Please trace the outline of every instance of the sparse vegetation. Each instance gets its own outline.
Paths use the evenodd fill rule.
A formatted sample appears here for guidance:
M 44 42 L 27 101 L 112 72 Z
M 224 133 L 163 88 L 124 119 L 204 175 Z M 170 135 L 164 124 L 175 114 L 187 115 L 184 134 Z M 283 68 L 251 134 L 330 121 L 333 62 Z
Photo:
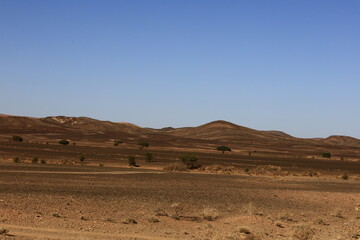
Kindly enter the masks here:
M 13 160 L 14 163 L 21 163 L 21 158 L 17 157 L 14 157 Z
M 39 162 L 42 164 L 47 164 L 46 160 L 43 159 Z
M 23 138 L 20 136 L 16 136 L 18 135 L 12 137 L 12 139 L 13 141 L 18 142 L 23 142 Z
M 0 228 L 0 235 L 7 235 L 9 232 L 9 230 L 5 228 Z
M 349 175 L 345 172 L 343 172 L 340 177 L 342 178 L 340 179 L 347 180 L 349 179 Z
M 145 155 L 145 161 L 150 162 L 154 161 L 153 160 L 153 154 L 149 152 L 148 151 Z
M 327 152 L 323 152 L 325 153 L 322 153 L 322 157 L 327 158 L 331 158 L 332 154 L 331 156 L 331 153 Z
M 221 146 L 217 147 L 217 150 L 222 152 L 222 154 L 224 154 L 226 150 L 227 151 L 231 152 L 231 148 L 226 146 Z
M 139 165 L 137 165 L 136 161 L 134 156 L 128 156 L 128 165 L 131 166 L 135 167 L 139 167 Z
M 86 158 L 83 153 L 81 153 L 79 159 L 81 163 L 84 163 Z
M 219 218 L 219 214 L 217 210 L 213 208 L 207 208 L 209 207 L 205 208 L 204 208 L 201 214 L 202 219 L 209 221 L 214 221 Z
M 215 164 L 213 165 L 209 165 L 202 169 L 203 171 L 211 173 L 216 173 L 229 174 L 236 173 L 237 171 L 234 166 L 226 166 Z
M 161 221 L 158 219 L 158 218 L 152 217 L 147 220 L 151 223 L 157 223 Z
M 313 237 L 315 233 L 313 229 L 311 227 L 303 225 L 296 227 L 295 232 L 294 230 L 293 238 L 300 240 L 311 240 Z
M 136 220 L 132 218 L 129 218 L 127 219 L 121 223 L 125 224 L 137 224 L 137 221 Z
M 64 145 L 69 145 L 70 142 L 67 140 L 63 139 L 59 141 L 59 144 Z
M 150 144 L 147 142 L 139 142 L 138 144 L 140 149 L 143 149 L 149 147 Z
M 123 141 L 117 140 L 114 141 L 114 146 L 116 147 L 123 143 Z
M 188 170 L 186 166 L 183 164 L 179 162 L 174 162 L 174 163 L 166 165 L 163 169 L 163 170 L 168 171 L 186 171 Z
M 35 164 L 39 163 L 39 161 L 38 157 L 34 157 L 33 159 L 32 157 L 32 163 Z
M 187 169 L 196 169 L 200 167 L 200 165 L 198 163 L 198 159 L 195 155 L 187 154 L 183 154 L 185 155 L 181 155 L 177 158 L 181 161 L 181 163 L 185 165 Z

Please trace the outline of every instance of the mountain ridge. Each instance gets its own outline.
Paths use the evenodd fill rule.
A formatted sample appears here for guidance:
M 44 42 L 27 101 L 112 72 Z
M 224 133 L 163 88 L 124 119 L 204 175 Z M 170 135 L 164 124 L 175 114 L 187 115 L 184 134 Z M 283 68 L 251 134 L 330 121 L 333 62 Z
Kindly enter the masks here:
M 150 135 L 154 137 L 167 136 L 202 140 L 219 141 L 228 141 L 233 142 L 245 140 L 251 142 L 256 141 L 291 142 L 296 141 L 301 142 L 316 143 L 336 145 L 360 146 L 360 139 L 348 136 L 334 135 L 324 138 L 310 139 L 298 138 L 281 131 L 273 130 L 266 131 L 264 130 L 257 130 L 239 125 L 223 120 L 218 120 L 210 122 L 194 127 L 185 127 L 177 128 L 167 127 L 159 129 L 141 127 L 131 123 L 123 122 L 115 122 L 99 120 L 87 117 L 50 116 L 41 118 L 0 114 L 0 131 L 3 133 L 10 133 L 27 134 L 31 133 L 64 134 L 70 133 L 75 134 L 89 135 L 118 136 L 125 136 L 132 139 L 142 137 L 148 138 Z

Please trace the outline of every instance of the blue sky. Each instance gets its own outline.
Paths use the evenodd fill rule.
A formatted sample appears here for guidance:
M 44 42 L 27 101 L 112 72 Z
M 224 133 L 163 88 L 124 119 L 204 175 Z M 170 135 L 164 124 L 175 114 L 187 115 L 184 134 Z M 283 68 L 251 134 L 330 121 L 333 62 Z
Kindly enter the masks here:
M 210 0 L 131 0 L 127 1 L 55 0 L 0 0 L 0 113 L 41 117 L 52 115 L 86 116 L 104 120 L 131 122 L 145 127 L 194 126 L 221 119 L 252 128 L 264 130 L 281 130 L 298 137 L 324 137 L 335 134 L 352 136 L 360 138 L 360 1 L 320 0 L 315 1 L 305 0 L 246 1 Z

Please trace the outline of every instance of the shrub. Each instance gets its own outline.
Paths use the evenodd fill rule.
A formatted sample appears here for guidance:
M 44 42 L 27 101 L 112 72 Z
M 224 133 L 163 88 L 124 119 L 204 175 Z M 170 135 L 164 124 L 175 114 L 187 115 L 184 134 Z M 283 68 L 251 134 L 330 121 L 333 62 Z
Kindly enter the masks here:
M 217 210 L 213 208 L 204 208 L 201 215 L 202 217 L 202 219 L 209 221 L 213 221 L 219 218 L 219 214 Z
M 140 166 L 136 164 L 136 161 L 134 156 L 128 156 L 128 165 L 131 166 L 138 167 Z
M 231 148 L 230 148 L 226 146 L 221 146 L 217 147 L 217 150 L 222 152 L 223 155 L 225 151 L 227 151 L 231 152 Z
M 157 223 L 161 221 L 158 219 L 158 218 L 152 217 L 147 220 L 151 223 Z
M 115 147 L 123 143 L 123 141 L 117 140 L 116 141 L 115 139 L 114 144 Z
M 84 163 L 84 162 L 86 158 L 82 153 L 79 158 L 80 162 L 83 163 Z
M 149 147 L 149 143 L 145 142 L 139 142 L 138 144 L 140 149 L 144 149 L 145 147 Z
M 153 154 L 149 152 L 148 151 L 145 155 L 145 161 L 150 162 L 153 160 Z
M 123 220 L 123 224 L 137 224 L 137 221 L 136 220 L 132 218 L 130 218 L 126 219 L 124 222 Z
M 349 178 L 348 174 L 345 172 L 343 174 L 342 172 L 341 179 L 346 180 L 350 179 Z
M 323 152 L 325 153 L 322 153 L 322 157 L 327 158 L 331 158 L 331 153 L 327 152 Z
M 315 233 L 313 229 L 308 226 L 298 226 L 295 231 L 293 235 L 294 238 L 300 240 L 311 240 L 313 237 Z
M 23 142 L 23 138 L 20 136 L 14 136 L 13 135 L 12 140 L 18 142 Z
M 18 157 L 14 157 L 13 160 L 13 162 L 17 163 L 21 163 L 21 159 Z
M 59 144 L 64 145 L 68 145 L 70 142 L 68 140 L 62 139 L 64 140 L 60 140 L 59 143 Z
M 181 162 L 181 163 L 185 165 L 187 169 L 196 169 L 200 167 L 201 166 L 197 163 L 198 159 L 195 155 L 187 154 L 183 155 L 181 155 L 178 157 Z
M 9 232 L 9 230 L 5 228 L 0 228 L 0 235 L 7 235 Z
M 39 163 L 39 161 L 38 157 L 34 157 L 32 160 L 32 163 L 35 164 Z
M 43 164 L 47 164 L 46 160 L 41 160 L 40 163 Z

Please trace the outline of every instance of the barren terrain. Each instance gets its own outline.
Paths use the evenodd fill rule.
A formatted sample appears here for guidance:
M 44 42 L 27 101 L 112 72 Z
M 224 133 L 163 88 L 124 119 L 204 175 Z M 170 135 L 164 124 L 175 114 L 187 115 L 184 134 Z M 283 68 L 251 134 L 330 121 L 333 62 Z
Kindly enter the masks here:
M 253 130 L 221 121 L 195 128 L 171 129 L 145 129 L 130 124 L 90 121 L 85 118 L 48 118 L 44 120 L 4 116 L 0 122 L 0 227 L 9 231 L 0 235 L 0 239 L 212 239 L 340 239 L 345 240 L 360 239 L 360 146 L 357 139 L 340 136 L 323 139 L 299 139 L 280 132 Z M 188 154 L 196 155 L 201 168 L 187 171 L 163 171 L 164 167 L 177 161 L 179 155 Z M 233 151 L 223 154 L 215 149 L 221 145 L 230 146 Z M 134 156 L 139 167 L 128 167 L 127 156 Z M 155 158 L 150 163 L 144 160 L 145 152 L 151 152 Z M 148 141 L 150 146 L 142 150 L 136 144 L 141 141 Z M 13 135 L 19 135 L 25 138 L 23 142 L 10 141 Z M 61 139 L 69 139 L 71 144 L 64 146 L 57 142 Z M 114 147 L 114 139 L 121 139 L 124 143 Z M 34 157 L 47 163 L 31 163 Z M 322 157 L 323 152 L 331 152 L 331 158 Z M 82 155 L 86 157 L 82 163 L 78 158 Z M 18 164 L 13 161 L 14 157 L 20 158 Z

